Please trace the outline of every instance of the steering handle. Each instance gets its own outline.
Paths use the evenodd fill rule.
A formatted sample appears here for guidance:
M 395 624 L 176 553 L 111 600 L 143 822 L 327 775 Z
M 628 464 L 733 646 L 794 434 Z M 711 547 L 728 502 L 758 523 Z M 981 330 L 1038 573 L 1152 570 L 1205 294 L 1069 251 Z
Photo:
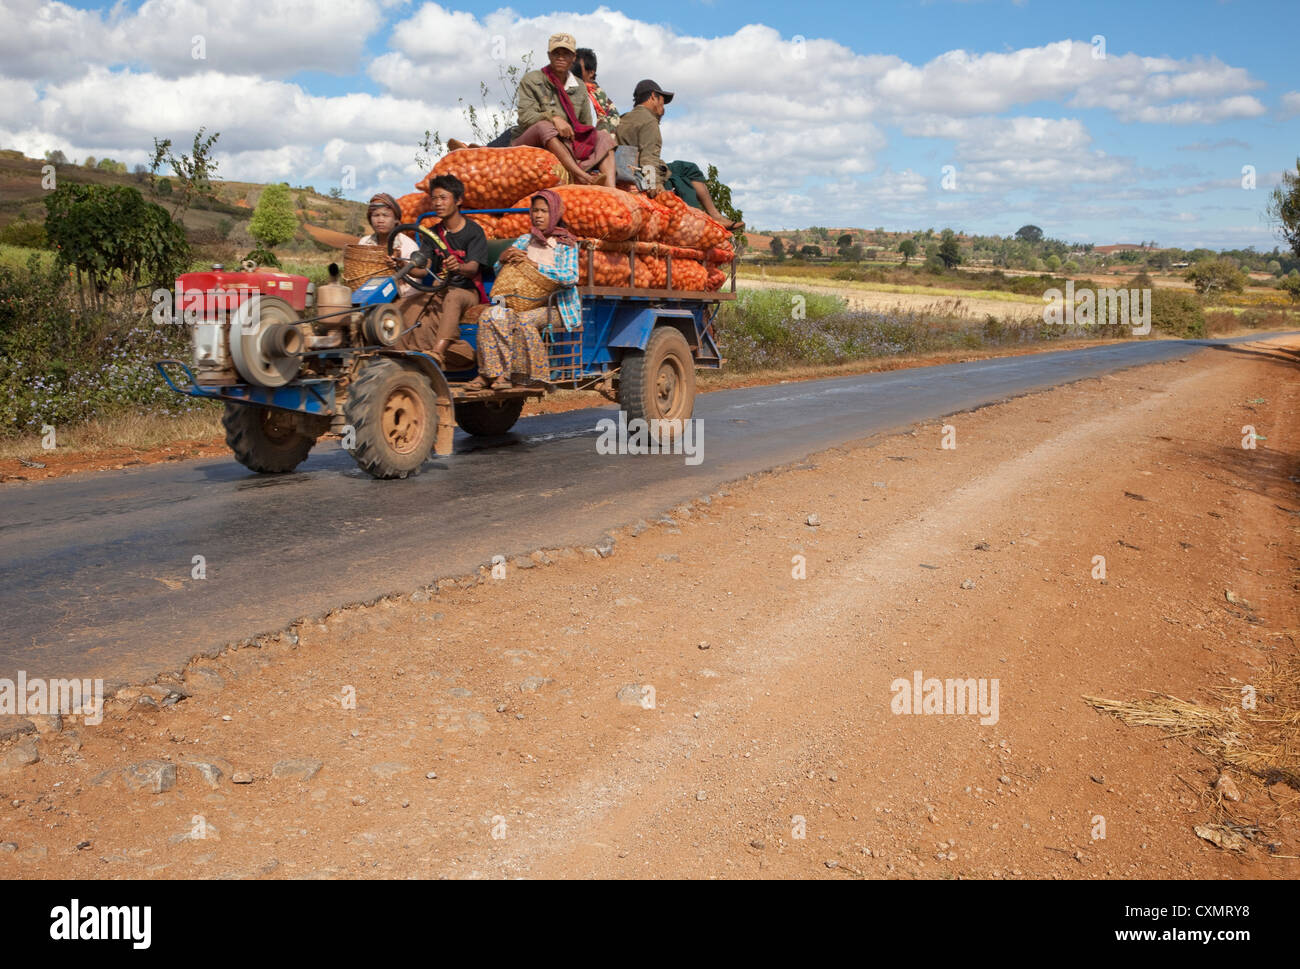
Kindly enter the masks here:
M 432 276 L 432 284 L 417 280 L 406 275 L 410 269 L 417 268 L 428 265 L 428 257 L 418 248 L 412 256 L 401 263 L 397 270 L 397 275 L 406 283 L 419 291 L 429 293 L 437 292 L 444 288 L 447 284 L 445 279 L 429 270 L 425 276 Z M 405 223 L 395 227 L 388 235 L 386 250 L 389 258 L 393 258 L 394 245 L 399 233 L 409 230 L 414 231 L 418 229 L 418 223 Z

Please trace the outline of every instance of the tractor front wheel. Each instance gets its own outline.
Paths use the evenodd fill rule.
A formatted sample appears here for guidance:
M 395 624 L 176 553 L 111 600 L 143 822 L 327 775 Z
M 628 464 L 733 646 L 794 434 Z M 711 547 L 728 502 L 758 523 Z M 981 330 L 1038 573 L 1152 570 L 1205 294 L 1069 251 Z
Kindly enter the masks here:
M 315 433 L 308 432 L 309 420 L 293 413 L 259 406 L 226 402 L 222 421 L 228 445 L 239 462 L 252 471 L 259 473 L 285 473 L 293 470 L 305 460 L 320 434 L 328 427 L 328 422 Z

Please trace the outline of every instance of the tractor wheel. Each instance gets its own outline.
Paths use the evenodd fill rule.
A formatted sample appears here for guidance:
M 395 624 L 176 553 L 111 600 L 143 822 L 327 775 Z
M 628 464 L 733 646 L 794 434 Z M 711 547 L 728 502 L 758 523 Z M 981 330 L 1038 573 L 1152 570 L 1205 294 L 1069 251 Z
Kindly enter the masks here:
M 239 462 L 252 471 L 260 473 L 285 473 L 293 470 L 306 459 L 318 436 L 327 428 L 328 424 L 315 434 L 306 432 L 307 422 L 296 414 L 265 407 L 226 402 L 222 422 L 226 435 L 226 442 Z
M 383 479 L 404 478 L 418 473 L 431 452 L 436 438 L 437 426 L 436 401 L 428 379 L 417 367 L 381 356 L 367 363 L 351 386 L 344 408 L 345 418 L 355 432 L 355 443 L 351 453 L 358 466 L 374 477 Z
M 661 326 L 653 329 L 644 351 L 630 350 L 624 353 L 620 373 L 618 394 L 620 406 L 627 412 L 629 421 L 636 418 L 647 420 L 687 420 L 692 416 L 695 396 L 695 377 L 694 362 L 688 343 L 680 331 L 672 327 Z
M 520 416 L 524 403 L 523 397 L 497 401 L 463 401 L 456 404 L 455 412 L 457 424 L 467 433 L 476 436 L 497 436 L 509 432 Z

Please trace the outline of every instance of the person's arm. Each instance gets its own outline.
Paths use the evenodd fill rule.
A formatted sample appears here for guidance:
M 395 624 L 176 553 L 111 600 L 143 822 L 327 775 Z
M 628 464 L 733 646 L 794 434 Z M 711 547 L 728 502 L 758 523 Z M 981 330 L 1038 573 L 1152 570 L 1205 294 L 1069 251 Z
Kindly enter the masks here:
M 460 264 L 459 273 L 466 278 L 470 278 L 480 271 L 481 267 L 487 263 L 489 255 L 486 236 L 481 227 L 477 223 L 469 222 L 477 231 L 472 234 L 472 238 L 466 243 L 465 252 L 465 258 Z
M 517 101 L 518 113 L 518 130 L 522 132 L 537 122 L 551 120 L 552 111 L 548 107 L 549 98 L 545 94 L 549 83 L 539 71 L 525 74 L 519 85 Z
M 662 135 L 658 124 L 646 126 L 641 134 L 642 140 L 639 152 L 638 161 L 641 168 L 648 168 L 655 172 L 656 181 L 650 187 L 649 193 L 653 195 L 667 187 L 669 172 L 661 157 L 662 145 Z
M 593 113 L 589 95 L 584 82 L 579 81 L 578 90 L 568 91 L 571 101 L 574 105 L 578 122 L 589 126 L 593 125 Z
M 508 260 L 505 258 L 507 254 L 517 252 L 521 255 L 525 252 L 530 240 L 530 235 L 522 235 L 513 242 L 511 247 L 503 252 L 501 257 L 494 266 L 494 271 L 499 272 L 504 265 L 513 260 Z

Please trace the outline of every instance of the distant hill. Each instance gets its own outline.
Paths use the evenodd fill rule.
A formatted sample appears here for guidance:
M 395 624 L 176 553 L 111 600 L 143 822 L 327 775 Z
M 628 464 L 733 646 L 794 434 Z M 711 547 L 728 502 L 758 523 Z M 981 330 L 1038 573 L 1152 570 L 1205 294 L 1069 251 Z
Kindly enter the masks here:
M 216 257 L 231 258 L 220 250 L 229 249 L 234 253 L 248 252 L 255 245 L 246 228 L 265 185 L 260 183 L 216 180 L 210 197 L 196 199 L 181 219 L 192 245 Z M 291 189 L 298 207 L 299 231 L 292 242 L 276 250 L 284 254 L 309 253 L 336 249 L 369 231 L 365 221 L 366 204 L 322 195 L 308 186 Z M 26 157 L 16 150 L 0 150 L 0 228 L 19 220 L 43 222 L 46 214 L 42 184 L 44 160 Z M 120 174 L 68 164 L 56 166 L 55 179 L 74 183 L 128 185 L 139 189 L 146 197 L 171 211 L 171 198 L 152 195 L 146 174 Z

